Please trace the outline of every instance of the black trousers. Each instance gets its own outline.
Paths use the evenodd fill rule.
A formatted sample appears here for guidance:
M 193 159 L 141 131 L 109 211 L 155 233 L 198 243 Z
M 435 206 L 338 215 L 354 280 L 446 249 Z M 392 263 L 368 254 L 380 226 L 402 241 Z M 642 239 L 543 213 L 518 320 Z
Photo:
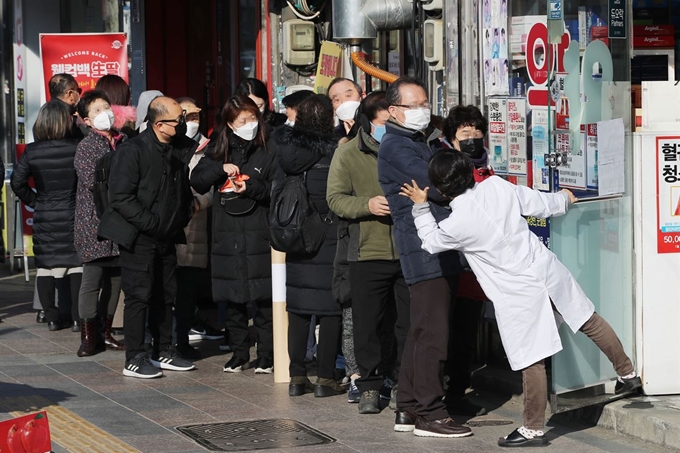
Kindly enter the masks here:
M 435 420 L 449 417 L 443 400 L 444 394 L 442 382 L 443 369 L 447 359 L 450 321 L 449 317 L 452 306 L 452 298 L 457 292 L 458 276 L 437 278 L 416 283 L 410 286 L 411 300 L 410 312 L 411 324 L 404 350 L 399 378 L 399 390 L 397 394 L 397 405 L 399 410 L 407 410 L 427 420 Z
M 235 357 L 248 361 L 250 360 L 250 345 L 248 323 L 248 304 L 228 302 L 226 309 L 226 320 L 225 324 L 228 332 L 228 340 Z M 266 301 L 258 301 L 254 313 L 253 322 L 257 335 L 257 357 L 269 360 L 273 360 L 273 324 L 272 303 L 271 299 Z
M 177 294 L 174 313 L 175 319 L 175 326 L 176 340 L 177 344 L 188 344 L 189 341 L 188 334 L 195 320 L 197 302 L 203 283 L 202 275 L 208 271 L 202 268 L 181 266 L 176 269 L 177 275 Z
M 55 294 L 55 278 L 51 276 L 41 276 L 36 278 L 36 286 L 38 293 L 38 297 L 45 315 L 47 322 L 57 322 L 61 317 L 60 308 L 56 307 Z M 69 285 L 71 301 L 70 314 L 73 321 L 80 321 L 78 306 L 79 293 L 82 281 L 82 272 L 65 275 L 64 279 L 68 281 Z M 60 304 L 61 312 L 68 316 L 69 311 L 67 306 Z M 62 303 L 67 302 L 64 299 Z
M 484 302 L 465 298 L 457 298 L 450 316 L 451 320 L 448 351 L 448 356 L 445 373 L 449 377 L 448 388 L 446 394 L 449 399 L 464 397 L 467 388 L 471 386 L 471 380 L 470 367 L 474 360 L 478 341 L 478 327 Z
M 120 249 L 121 285 L 125 294 L 124 333 L 126 348 L 126 359 L 128 360 L 145 351 L 144 342 L 146 322 L 148 312 L 148 327 L 153 339 L 154 353 L 166 348 L 172 346 L 172 326 L 173 306 L 177 292 L 176 273 L 176 253 L 174 244 L 170 243 L 157 242 L 145 236 L 139 236 L 132 251 Z
M 317 347 L 317 361 L 318 365 L 317 378 L 334 378 L 336 358 L 339 350 L 342 331 L 342 316 L 318 316 L 319 320 L 319 339 Z M 312 315 L 302 315 L 289 312 L 288 341 L 288 350 L 290 361 L 289 371 L 291 376 L 307 376 L 307 369 L 305 363 L 305 358 L 307 350 L 307 341 Z
M 399 261 L 376 261 L 350 262 L 350 283 L 353 290 L 352 317 L 354 328 L 354 350 L 361 377 L 355 382 L 360 391 L 379 390 L 383 382 L 381 373 L 389 370 L 378 370 L 386 352 L 382 349 L 381 334 L 388 305 L 394 303 L 396 307 L 397 317 L 393 330 L 397 340 L 397 356 L 395 368 L 399 370 L 410 322 L 410 296 L 409 289 L 405 282 Z

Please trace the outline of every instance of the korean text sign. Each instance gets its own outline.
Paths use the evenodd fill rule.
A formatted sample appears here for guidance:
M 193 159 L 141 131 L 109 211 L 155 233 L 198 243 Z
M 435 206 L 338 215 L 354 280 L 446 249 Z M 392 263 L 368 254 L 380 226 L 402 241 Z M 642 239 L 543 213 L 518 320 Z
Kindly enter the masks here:
M 56 74 L 65 73 L 72 75 L 76 80 L 83 91 L 94 89 L 97 82 L 101 77 L 111 74 L 119 76 L 128 82 L 128 74 L 127 36 L 123 33 L 104 33 L 102 34 L 41 34 L 40 39 L 42 64 L 46 95 L 49 99 L 49 90 L 48 83 L 51 77 Z
M 680 178 L 678 172 L 680 149 L 680 136 L 667 136 L 665 137 L 657 137 L 656 147 L 657 177 L 656 185 L 657 195 L 657 253 L 680 253 Z

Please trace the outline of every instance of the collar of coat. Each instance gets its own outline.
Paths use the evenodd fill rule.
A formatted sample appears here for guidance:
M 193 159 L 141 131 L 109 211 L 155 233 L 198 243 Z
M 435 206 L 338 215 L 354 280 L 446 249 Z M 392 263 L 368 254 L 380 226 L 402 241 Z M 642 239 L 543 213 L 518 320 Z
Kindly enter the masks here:
M 424 131 L 417 131 L 405 127 L 397 122 L 394 118 L 390 118 L 386 124 L 386 134 L 393 134 L 410 138 L 414 141 L 420 141 L 428 143 L 434 140 L 438 140 L 442 133 L 442 132 L 430 124 Z
M 359 130 L 357 135 L 358 141 L 358 146 L 361 151 L 368 154 L 372 154 L 377 155 L 379 148 L 379 142 L 369 133 L 365 131 L 362 126 Z
M 281 126 L 274 133 L 272 139 L 276 141 L 278 145 L 292 145 L 296 148 L 308 149 L 316 154 L 331 157 L 338 145 L 338 138 L 332 133 L 325 135 L 321 135 L 312 131 L 305 130 L 298 127 Z

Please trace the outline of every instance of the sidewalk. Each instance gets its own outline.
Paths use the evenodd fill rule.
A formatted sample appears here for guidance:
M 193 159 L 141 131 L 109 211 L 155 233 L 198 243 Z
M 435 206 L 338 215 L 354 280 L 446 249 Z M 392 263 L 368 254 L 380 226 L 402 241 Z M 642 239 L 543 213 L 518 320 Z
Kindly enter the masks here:
M 274 452 L 303 453 L 370 452 L 472 452 L 505 451 L 496 446 L 498 437 L 506 435 L 521 423 L 521 398 L 492 393 L 477 395 L 472 400 L 493 409 L 493 419 L 509 421 L 510 425 L 474 426 L 474 436 L 461 439 L 424 439 L 392 431 L 394 416 L 388 408 L 378 415 L 358 415 L 356 404 L 347 404 L 346 397 L 316 398 L 310 395 L 294 398 L 288 397 L 286 384 L 274 384 L 272 375 L 254 375 L 251 369 L 239 374 L 224 374 L 221 367 L 231 356 L 218 351 L 217 342 L 201 342 L 204 359 L 196 362 L 197 370 L 185 373 L 167 372 L 162 379 L 138 380 L 122 377 L 123 354 L 109 351 L 90 358 L 77 358 L 79 335 L 69 331 L 49 332 L 43 324 L 37 324 L 31 306 L 33 282 L 25 283 L 22 276 L 0 278 L 0 419 L 7 419 L 25 412 L 45 408 L 48 412 L 54 452 L 92 452 L 195 453 L 208 451 L 175 428 L 192 424 L 274 419 L 296 420 L 334 439 L 332 443 L 305 447 L 261 449 L 264 453 Z M 672 405 L 680 406 L 680 397 L 625 400 L 606 406 L 599 426 L 571 419 L 563 414 L 551 418 L 547 425 L 551 453 L 630 452 L 658 453 L 674 451 L 661 445 L 680 447 L 680 414 Z M 254 449 L 271 441 L 264 435 L 252 443 Z

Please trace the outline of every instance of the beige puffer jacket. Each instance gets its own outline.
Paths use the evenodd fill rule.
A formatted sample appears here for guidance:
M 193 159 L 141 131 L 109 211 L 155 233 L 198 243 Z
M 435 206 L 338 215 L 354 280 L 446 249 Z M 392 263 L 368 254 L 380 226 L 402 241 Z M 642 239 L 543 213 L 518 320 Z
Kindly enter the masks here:
M 178 266 L 188 267 L 207 268 L 209 256 L 208 220 L 207 209 L 213 205 L 213 195 L 212 190 L 202 196 L 192 189 L 195 199 L 199 205 L 199 211 L 195 212 L 191 220 L 184 230 L 186 237 L 186 244 L 176 244 Z M 189 163 L 189 168 L 190 174 L 198 163 L 200 159 L 204 157 L 204 152 L 207 147 L 209 140 L 204 137 L 202 137 L 199 147 Z

